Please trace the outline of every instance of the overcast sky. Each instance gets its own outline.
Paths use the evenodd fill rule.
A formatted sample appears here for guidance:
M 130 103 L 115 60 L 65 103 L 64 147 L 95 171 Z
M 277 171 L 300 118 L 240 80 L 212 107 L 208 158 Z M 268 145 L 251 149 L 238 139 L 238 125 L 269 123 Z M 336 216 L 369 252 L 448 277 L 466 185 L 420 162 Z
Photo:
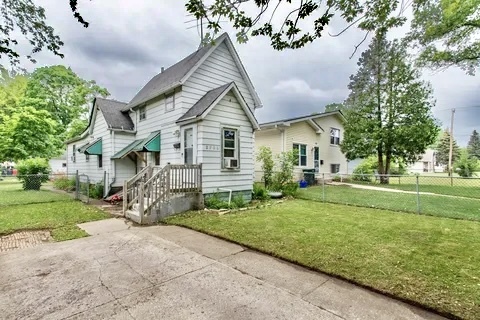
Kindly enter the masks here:
M 86 29 L 73 19 L 67 0 L 36 0 L 37 3 L 45 7 L 49 23 L 54 27 L 65 43 L 63 51 L 66 57 L 62 60 L 46 52 L 35 55 L 38 62 L 35 66 L 26 64 L 30 70 L 38 66 L 61 64 L 69 66 L 84 79 L 92 79 L 109 90 L 113 98 L 128 102 L 147 81 L 159 72 L 162 66 L 168 67 L 197 49 L 199 42 L 199 36 L 191 17 L 187 16 L 184 6 L 185 1 L 175 0 L 107 0 L 79 1 L 81 13 L 91 25 Z M 256 115 L 260 122 L 324 111 L 323 107 L 330 102 L 342 102 L 348 94 L 347 86 L 350 75 L 356 71 L 356 63 L 360 53 L 369 45 L 367 41 L 353 58 L 349 59 L 355 45 L 363 38 L 363 34 L 354 28 L 339 37 L 331 37 L 327 35 L 304 49 L 279 52 L 272 49 L 266 39 L 254 38 L 246 44 L 235 45 L 260 97 L 264 106 Z M 473 128 L 480 130 L 480 76 L 468 76 L 461 70 L 453 68 L 443 72 L 433 73 L 429 71 L 424 72 L 425 79 L 431 81 L 437 103 L 433 112 L 445 128 L 449 125 L 450 109 L 456 107 L 455 136 L 461 145 L 465 145 Z M 343 23 L 339 18 L 328 28 L 331 33 L 341 30 Z M 393 32 L 393 36 L 401 35 L 404 29 Z M 233 39 L 235 34 L 228 30 Z

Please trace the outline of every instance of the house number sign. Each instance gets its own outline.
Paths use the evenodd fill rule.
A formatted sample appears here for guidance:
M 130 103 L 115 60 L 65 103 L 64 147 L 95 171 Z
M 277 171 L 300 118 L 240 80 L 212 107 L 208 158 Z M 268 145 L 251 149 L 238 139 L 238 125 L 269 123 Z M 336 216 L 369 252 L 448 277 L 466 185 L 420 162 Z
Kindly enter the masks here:
M 208 144 L 204 145 L 204 150 L 213 151 L 219 151 L 220 149 L 221 148 L 217 145 Z

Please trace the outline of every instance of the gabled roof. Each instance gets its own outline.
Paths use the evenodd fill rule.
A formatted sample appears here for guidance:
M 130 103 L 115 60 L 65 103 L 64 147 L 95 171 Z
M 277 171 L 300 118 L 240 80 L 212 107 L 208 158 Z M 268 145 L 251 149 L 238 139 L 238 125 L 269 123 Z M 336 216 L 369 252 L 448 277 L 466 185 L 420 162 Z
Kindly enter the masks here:
M 299 122 L 306 121 L 314 127 L 317 127 L 324 131 L 315 121 L 314 119 L 327 116 L 336 115 L 345 120 L 343 113 L 338 110 L 335 111 L 312 114 L 310 115 L 291 118 L 274 121 L 260 124 L 260 129 L 265 129 L 272 128 L 276 126 L 289 126 L 290 124 Z
M 176 122 L 180 122 L 184 120 L 193 118 L 201 116 L 226 90 L 233 83 L 228 83 L 215 89 L 209 91 L 199 100 L 183 115 Z
M 232 91 L 236 97 L 239 103 L 255 129 L 259 129 L 258 123 L 251 109 L 249 108 L 239 90 L 234 82 L 232 82 L 209 91 L 199 100 L 183 115 L 175 122 L 178 123 L 193 122 L 199 120 L 204 119 L 208 114 L 221 100 L 228 92 Z
M 126 103 L 118 101 L 112 99 L 108 99 L 96 97 L 93 101 L 92 107 L 90 111 L 89 118 L 89 122 L 87 126 L 83 132 L 78 136 L 73 138 L 66 141 L 67 144 L 73 142 L 80 140 L 86 137 L 88 133 L 93 131 L 93 127 L 94 121 L 96 117 L 97 111 L 97 106 L 102 113 L 109 129 L 116 129 L 121 130 L 130 131 L 134 130 L 134 126 L 133 122 L 128 114 L 123 113 L 122 110 L 125 107 Z
M 128 114 L 122 113 L 122 109 L 128 104 L 126 103 L 114 100 L 99 98 L 95 99 L 97 105 L 101 111 L 104 117 L 108 127 L 113 129 L 130 130 L 134 130 L 134 124 L 132 120 Z
M 225 33 L 213 41 L 214 44 L 207 45 L 194 52 L 185 58 L 155 76 L 147 83 L 123 109 L 124 112 L 163 94 L 167 93 L 177 87 L 184 84 L 195 71 L 210 55 L 218 46 L 225 42 L 235 61 L 238 67 L 240 72 L 253 96 L 255 103 L 255 108 L 260 108 L 262 105 L 258 95 L 255 90 L 251 81 L 227 33 Z

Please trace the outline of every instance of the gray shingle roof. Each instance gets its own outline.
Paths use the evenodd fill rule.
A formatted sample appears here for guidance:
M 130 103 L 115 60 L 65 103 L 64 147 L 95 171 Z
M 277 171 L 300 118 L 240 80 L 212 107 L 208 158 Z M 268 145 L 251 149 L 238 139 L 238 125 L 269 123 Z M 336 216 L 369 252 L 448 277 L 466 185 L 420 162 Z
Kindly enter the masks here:
M 194 52 L 182 60 L 161 72 L 151 79 L 135 96 L 124 110 L 126 110 L 155 97 L 163 92 L 175 83 L 183 79 L 187 74 L 208 52 L 212 47 L 212 45 L 207 45 Z
M 100 98 L 96 98 L 96 105 L 98 106 L 102 113 L 109 128 L 128 130 L 134 130 L 134 125 L 132 120 L 128 114 L 122 112 L 123 108 L 127 105 L 126 103 L 113 100 L 106 99 Z
M 183 115 L 176 121 L 179 122 L 184 120 L 201 116 L 212 104 L 232 83 L 231 82 L 209 91 L 199 100 Z

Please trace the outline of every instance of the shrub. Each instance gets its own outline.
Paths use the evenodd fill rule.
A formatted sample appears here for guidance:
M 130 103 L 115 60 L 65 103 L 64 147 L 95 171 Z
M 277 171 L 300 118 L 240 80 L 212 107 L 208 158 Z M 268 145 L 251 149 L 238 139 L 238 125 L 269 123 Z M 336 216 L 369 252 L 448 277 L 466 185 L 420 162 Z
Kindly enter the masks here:
M 215 194 L 207 196 L 205 199 L 205 207 L 209 208 L 210 209 L 230 209 L 241 208 L 246 207 L 247 204 L 242 195 L 240 194 L 232 197 L 230 205 L 229 205 L 228 201 L 222 200 L 218 194 L 219 193 L 215 193 Z
M 278 161 L 278 171 L 274 173 L 272 183 L 268 190 L 274 191 L 278 191 L 283 193 L 285 188 L 291 188 L 291 186 L 287 186 L 291 183 L 298 184 L 293 181 L 293 173 L 295 164 L 298 159 L 297 151 L 293 150 L 289 152 L 283 152 L 277 157 Z
M 31 158 L 24 160 L 20 161 L 17 165 L 17 173 L 18 179 L 22 181 L 23 189 L 26 190 L 39 190 L 41 186 L 42 182 L 46 182 L 49 178 L 48 173 L 49 175 L 50 169 L 49 164 L 47 160 L 42 158 Z
M 362 161 L 354 170 L 352 180 L 359 181 L 365 181 L 370 182 L 378 168 L 378 160 L 376 156 L 370 156 Z M 391 165 L 389 175 L 403 175 L 407 173 L 406 166 L 400 161 L 396 162 L 392 162 Z
M 75 177 L 69 178 L 66 176 L 62 176 L 57 178 L 53 181 L 53 184 L 54 188 L 65 191 L 70 192 L 75 190 L 76 185 L 76 181 Z
M 264 182 L 266 187 L 268 188 L 272 181 L 273 176 L 274 162 L 272 152 L 270 148 L 268 147 L 263 146 L 259 148 L 259 152 L 256 158 L 257 162 L 261 162 L 261 166 L 263 173 L 262 179 Z
M 297 193 L 299 186 L 297 182 L 291 182 L 287 183 L 283 186 L 282 193 L 284 196 L 288 196 L 295 197 Z
M 462 177 L 472 177 L 475 173 L 476 170 L 478 170 L 478 161 L 475 157 L 470 157 L 466 152 L 462 152 L 462 153 L 459 158 L 455 164 L 455 171 Z
M 219 193 L 215 193 L 211 195 L 210 195 L 205 198 L 205 207 L 209 208 L 210 209 L 221 209 L 228 208 L 228 202 L 221 199 L 220 198 L 218 194 Z
M 98 183 L 96 184 L 90 185 L 89 196 L 90 198 L 99 199 L 103 198 L 104 187 L 103 187 L 102 183 Z
M 270 198 L 266 189 L 266 188 L 259 184 L 255 184 L 253 185 L 252 198 L 255 200 L 267 200 Z
M 239 194 L 235 196 L 232 199 L 230 207 L 233 208 L 241 208 L 246 207 L 247 203 L 244 199 L 243 196 L 244 195 Z M 227 204 L 228 206 L 228 203 Z

